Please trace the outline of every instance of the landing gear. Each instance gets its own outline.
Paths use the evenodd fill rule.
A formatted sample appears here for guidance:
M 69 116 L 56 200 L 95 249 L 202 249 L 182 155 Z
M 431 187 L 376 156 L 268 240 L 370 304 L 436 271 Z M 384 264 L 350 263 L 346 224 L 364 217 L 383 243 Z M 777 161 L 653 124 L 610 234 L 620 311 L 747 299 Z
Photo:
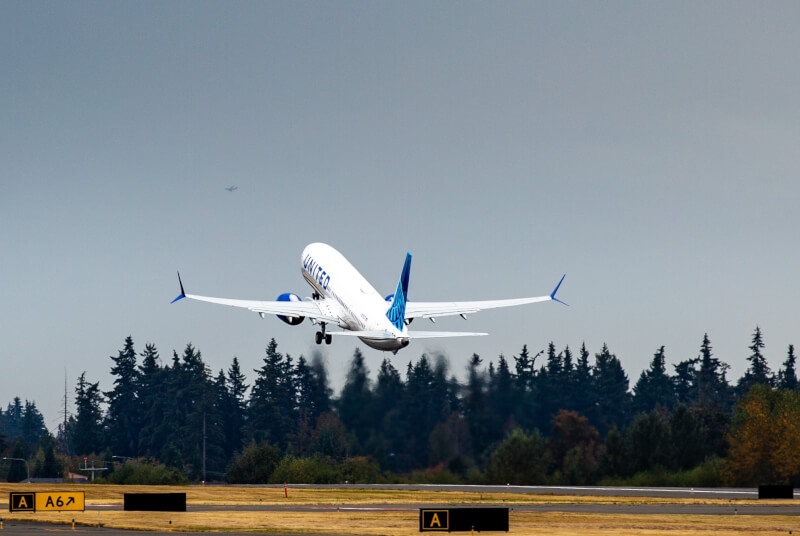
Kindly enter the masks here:
M 316 344 L 320 345 L 324 339 L 326 345 L 330 345 L 332 341 L 332 335 L 325 332 L 326 328 L 326 323 L 322 322 L 321 324 L 321 331 L 316 332 Z

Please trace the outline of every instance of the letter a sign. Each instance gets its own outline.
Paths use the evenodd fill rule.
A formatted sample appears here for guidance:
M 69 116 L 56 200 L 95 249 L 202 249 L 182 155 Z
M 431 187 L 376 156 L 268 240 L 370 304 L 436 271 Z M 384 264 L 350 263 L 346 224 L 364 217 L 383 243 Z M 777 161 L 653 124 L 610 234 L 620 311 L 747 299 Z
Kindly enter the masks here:
M 31 512 L 35 511 L 35 493 L 19 493 L 11 492 L 9 499 L 9 512 Z
M 449 510 L 434 510 L 420 509 L 420 532 L 429 531 L 449 531 Z

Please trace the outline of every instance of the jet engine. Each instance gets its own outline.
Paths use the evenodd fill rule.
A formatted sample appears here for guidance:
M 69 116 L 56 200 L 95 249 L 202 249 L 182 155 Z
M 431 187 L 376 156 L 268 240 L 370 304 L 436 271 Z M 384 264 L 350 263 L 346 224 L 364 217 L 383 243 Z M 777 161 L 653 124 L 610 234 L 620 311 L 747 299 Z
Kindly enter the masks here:
M 276 315 L 279 319 L 288 324 L 293 326 L 298 325 L 304 321 L 305 317 L 301 316 L 292 316 Z M 277 301 L 287 301 L 298 302 L 302 299 L 297 295 L 293 293 L 282 293 L 277 299 Z

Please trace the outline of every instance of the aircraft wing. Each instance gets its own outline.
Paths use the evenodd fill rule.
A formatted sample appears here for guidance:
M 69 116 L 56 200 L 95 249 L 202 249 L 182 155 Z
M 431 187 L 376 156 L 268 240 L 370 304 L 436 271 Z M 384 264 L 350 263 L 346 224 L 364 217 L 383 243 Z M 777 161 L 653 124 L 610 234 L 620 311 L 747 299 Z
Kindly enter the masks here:
M 415 302 L 409 301 L 406 305 L 405 318 L 410 319 L 419 317 L 426 318 L 433 318 L 443 316 L 464 315 L 478 312 L 482 310 L 523 305 L 548 301 L 554 301 L 568 305 L 554 296 L 564 279 L 564 275 L 550 295 L 534 297 L 511 299 L 455 302 Z
M 262 315 L 269 314 L 290 317 L 307 317 L 322 322 L 338 323 L 339 319 L 333 303 L 327 303 L 331 300 L 297 301 L 263 301 L 221 298 L 186 294 L 179 276 L 179 281 L 182 293 L 171 302 L 172 303 L 184 298 L 247 309 Z

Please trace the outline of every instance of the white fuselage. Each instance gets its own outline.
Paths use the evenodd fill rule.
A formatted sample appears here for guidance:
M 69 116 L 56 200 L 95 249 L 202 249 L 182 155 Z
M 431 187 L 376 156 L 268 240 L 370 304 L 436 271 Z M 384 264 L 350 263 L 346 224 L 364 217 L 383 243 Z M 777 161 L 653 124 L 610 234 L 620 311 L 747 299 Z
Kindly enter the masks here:
M 323 303 L 330 307 L 332 315 L 339 318 L 338 326 L 345 330 L 373 332 L 382 331 L 395 337 L 381 339 L 365 337 L 359 337 L 365 344 L 375 349 L 395 351 L 408 345 L 409 341 L 404 326 L 402 331 L 396 328 L 386 315 L 390 305 L 342 254 L 332 247 L 322 243 L 312 243 L 304 249 L 301 258 L 301 271 L 304 278 L 317 294 L 326 299 Z

